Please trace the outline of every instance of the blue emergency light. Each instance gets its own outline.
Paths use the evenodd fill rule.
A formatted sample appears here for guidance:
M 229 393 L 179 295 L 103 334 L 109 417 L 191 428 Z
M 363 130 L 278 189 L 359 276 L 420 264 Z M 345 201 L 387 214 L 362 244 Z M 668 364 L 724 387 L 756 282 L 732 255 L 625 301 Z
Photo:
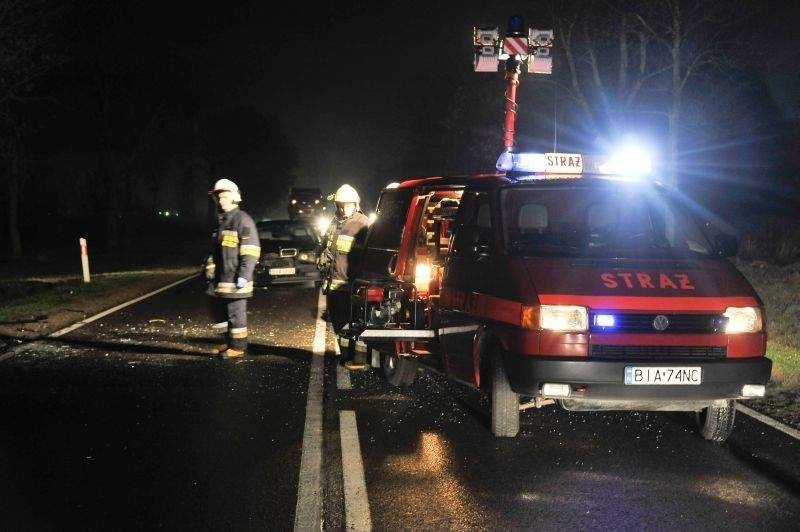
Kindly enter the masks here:
M 522 15 L 516 14 L 509 17 L 508 30 L 508 34 L 515 35 L 523 35 L 523 28 L 524 24 Z
M 605 174 L 632 177 L 641 177 L 650 174 L 652 170 L 651 157 L 644 149 L 634 146 L 626 146 L 617 151 L 606 161 L 599 164 L 598 167 L 599 172 Z
M 611 156 L 601 156 L 585 155 L 574 153 L 532 153 L 504 151 L 500 155 L 496 163 L 497 170 L 517 174 L 547 174 L 542 176 L 529 176 L 533 178 L 546 178 L 550 173 L 554 177 L 564 177 L 568 176 L 577 177 L 585 174 L 604 175 L 612 177 L 637 180 L 649 177 L 652 171 L 652 166 L 650 156 L 645 150 L 630 145 L 619 150 Z
M 594 314 L 594 325 L 598 327 L 606 328 L 610 328 L 615 326 L 616 322 L 614 314 Z
M 499 157 L 496 164 L 496 168 L 501 171 L 512 172 L 528 172 L 532 173 L 537 172 L 546 172 L 547 164 L 545 154 L 539 153 L 519 153 L 504 151 Z

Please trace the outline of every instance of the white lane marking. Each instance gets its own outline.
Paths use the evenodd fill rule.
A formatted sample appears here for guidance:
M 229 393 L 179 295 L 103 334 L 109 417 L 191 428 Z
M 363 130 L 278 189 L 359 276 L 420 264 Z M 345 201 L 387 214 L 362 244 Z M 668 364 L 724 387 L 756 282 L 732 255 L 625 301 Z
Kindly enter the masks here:
M 48 335 L 48 337 L 58 337 L 77 329 L 87 324 L 102 318 L 112 313 L 150 297 L 187 281 L 198 277 L 198 274 L 193 274 L 163 287 L 116 306 L 112 308 L 80 321 L 72 325 Z
M 358 435 L 355 412 L 348 410 L 340 411 L 340 434 L 341 440 L 346 526 L 347 530 L 367 531 L 372 529 L 368 498 L 365 481 L 364 470 Z
M 800 431 L 790 427 L 778 421 L 741 404 L 737 403 L 736 408 L 743 413 L 794 438 L 800 440 Z
M 322 500 L 321 477 L 322 453 L 322 411 L 325 346 L 327 323 L 321 318 L 326 306 L 326 299 L 321 290 L 319 294 L 315 334 L 313 344 L 313 352 L 308 385 L 306 413 L 301 460 L 298 483 L 298 492 L 296 505 L 294 530 L 299 531 L 322 530 Z

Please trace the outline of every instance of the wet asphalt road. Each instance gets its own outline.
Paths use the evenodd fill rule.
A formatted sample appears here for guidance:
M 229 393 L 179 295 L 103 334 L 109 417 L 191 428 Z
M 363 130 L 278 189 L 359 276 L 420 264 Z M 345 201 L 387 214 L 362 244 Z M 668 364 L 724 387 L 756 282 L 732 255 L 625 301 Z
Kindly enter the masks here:
M 212 343 L 201 287 L 187 283 L 76 330 L 61 339 L 31 344 L 0 363 L 0 409 L 4 421 L 0 441 L 0 466 L 4 472 L 0 496 L 0 527 L 5 530 L 130 529 L 252 530 L 291 529 L 294 524 L 318 295 L 314 289 L 285 287 L 259 292 L 250 305 L 251 351 L 243 361 L 222 361 L 203 354 Z M 800 512 L 798 482 L 783 466 L 800 462 L 800 444 L 741 415 L 730 445 L 710 445 L 695 434 L 689 416 L 678 413 L 567 413 L 551 407 L 523 412 L 521 435 L 514 440 L 496 440 L 486 429 L 486 406 L 478 395 L 429 371 L 422 371 L 413 387 L 403 390 L 389 386 L 374 372 L 349 373 L 352 389 L 337 387 L 337 363 L 328 331 L 323 400 L 322 514 L 326 530 L 345 529 L 354 497 L 343 481 L 353 463 L 342 459 L 341 411 L 354 411 L 371 523 L 375 529 L 626 529 L 796 530 Z

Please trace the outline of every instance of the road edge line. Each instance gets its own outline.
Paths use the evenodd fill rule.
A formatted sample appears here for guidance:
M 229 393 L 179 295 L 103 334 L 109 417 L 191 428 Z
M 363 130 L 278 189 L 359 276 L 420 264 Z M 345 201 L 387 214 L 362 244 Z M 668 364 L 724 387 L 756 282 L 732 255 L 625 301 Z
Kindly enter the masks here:
M 12 357 L 21 351 L 40 341 L 50 338 L 56 338 L 121 309 L 173 287 L 197 277 L 197 274 L 193 274 L 136 298 L 78 322 L 67 327 L 31 341 L 20 344 L 11 348 L 0 356 L 0 363 Z
M 372 525 L 362 456 L 360 446 L 355 411 L 343 409 L 340 413 L 340 433 L 342 457 L 342 466 L 345 504 L 346 528 L 350 530 L 361 531 L 368 531 L 372 529 Z
M 78 322 L 67 327 L 49 334 L 44 338 L 56 338 L 73 331 L 81 327 L 106 316 L 121 309 L 141 301 L 192 279 L 196 279 L 199 274 L 193 274 L 155 290 L 106 310 Z
M 800 431 L 778 421 L 764 414 L 758 412 L 737 402 L 736 405 L 737 410 L 759 421 L 800 441 Z
M 322 530 L 322 490 L 321 485 L 323 409 L 322 409 L 324 377 L 324 358 L 327 329 L 327 323 L 321 318 L 326 306 L 326 299 L 321 290 L 319 294 L 307 395 L 306 414 L 303 437 L 294 525 L 294 531 Z

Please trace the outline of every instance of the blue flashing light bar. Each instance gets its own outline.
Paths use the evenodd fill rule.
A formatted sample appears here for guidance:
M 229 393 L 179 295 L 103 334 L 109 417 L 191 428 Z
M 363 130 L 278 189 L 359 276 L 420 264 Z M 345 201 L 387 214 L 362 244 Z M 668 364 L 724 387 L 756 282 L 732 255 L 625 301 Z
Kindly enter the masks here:
M 594 322 L 595 326 L 605 328 L 614 327 L 616 323 L 615 316 L 611 314 L 596 314 L 594 317 Z
M 503 152 L 498 159 L 496 164 L 496 168 L 501 171 L 526 172 L 545 172 L 547 168 L 547 162 L 544 154 L 540 153 L 525 153 Z
M 604 174 L 634 177 L 638 177 L 647 175 L 651 173 L 652 167 L 650 155 L 644 150 L 634 147 L 626 147 L 615 153 L 612 157 L 598 165 L 599 172 Z
M 565 177 L 579 177 L 585 174 L 613 176 L 618 178 L 638 180 L 643 179 L 648 179 L 652 172 L 651 160 L 647 152 L 634 149 L 626 149 L 609 156 L 596 156 L 573 153 L 523 153 L 503 151 L 496 162 L 496 170 L 521 174 L 546 174 L 546 176 L 531 176 L 545 179 L 548 175 L 554 178 L 560 174 Z

